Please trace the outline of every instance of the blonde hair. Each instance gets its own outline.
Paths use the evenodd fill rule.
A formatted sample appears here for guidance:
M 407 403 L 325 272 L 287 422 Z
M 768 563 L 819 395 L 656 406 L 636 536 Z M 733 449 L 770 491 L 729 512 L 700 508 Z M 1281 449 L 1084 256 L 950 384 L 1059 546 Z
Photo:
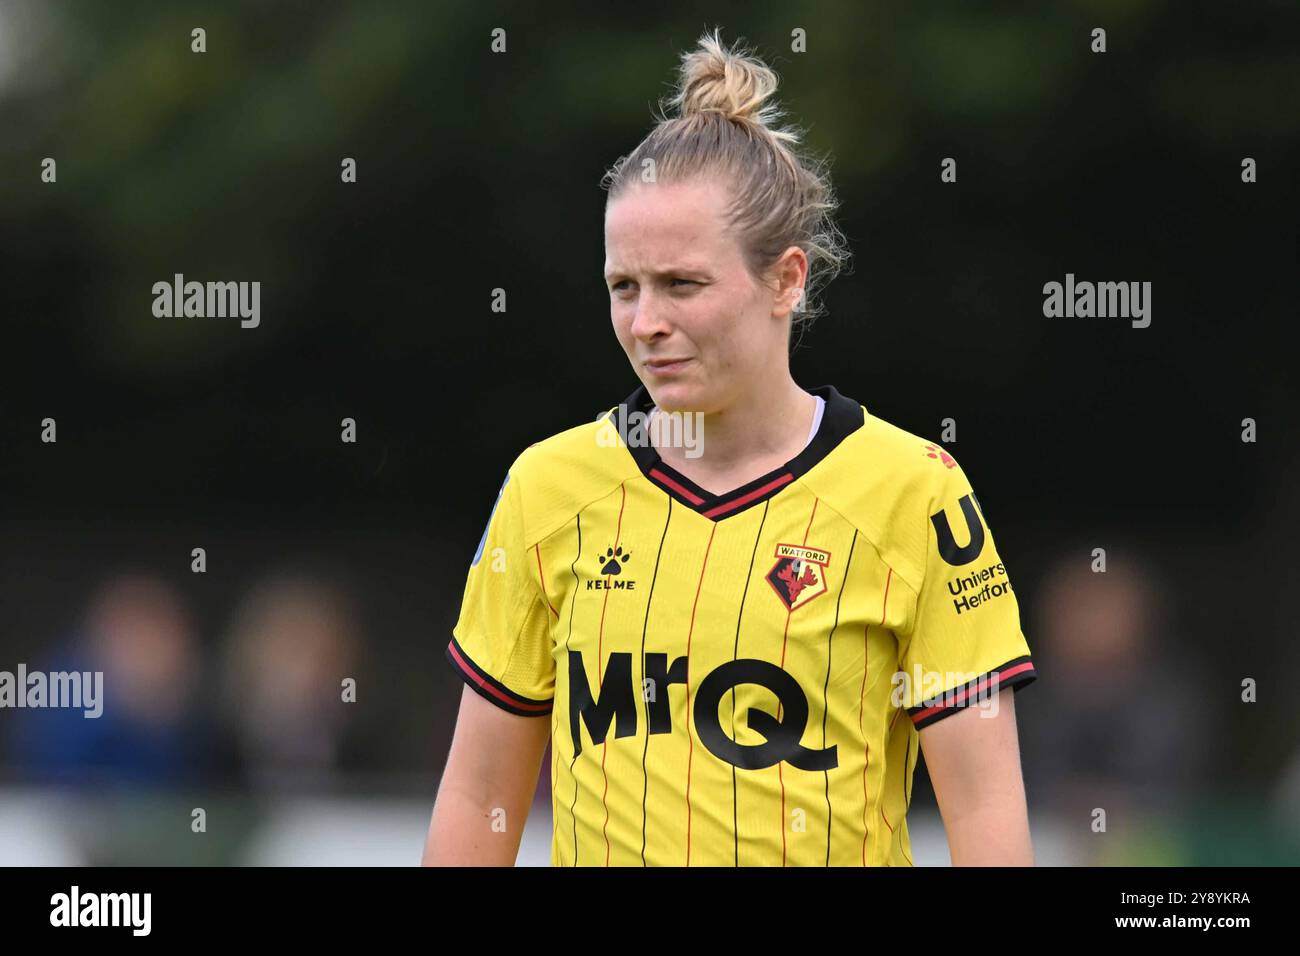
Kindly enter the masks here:
M 847 265 L 850 255 L 845 239 L 831 217 L 838 206 L 824 161 L 812 159 L 801 150 L 799 129 L 774 125 L 782 113 L 771 99 L 779 83 L 775 72 L 741 45 L 725 49 L 716 29 L 700 37 L 696 49 L 682 55 L 675 92 L 667 102 L 676 115 L 659 114 L 657 125 L 631 153 L 618 159 L 600 181 L 610 203 L 640 178 L 642 170 L 652 161 L 656 181 L 681 181 L 700 175 L 721 177 L 730 187 L 729 226 L 736 233 L 750 272 L 760 279 L 790 245 L 801 248 L 809 259 L 802 311 L 794 313 L 792 324 L 805 325 L 821 313 L 820 291 Z

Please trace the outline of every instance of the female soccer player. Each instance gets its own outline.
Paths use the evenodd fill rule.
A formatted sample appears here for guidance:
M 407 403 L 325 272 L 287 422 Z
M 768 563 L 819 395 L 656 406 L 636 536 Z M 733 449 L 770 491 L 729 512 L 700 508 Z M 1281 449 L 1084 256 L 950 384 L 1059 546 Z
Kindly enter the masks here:
M 642 385 L 606 416 L 527 447 L 509 470 L 472 563 L 448 659 L 467 683 L 428 835 L 425 864 L 513 864 L 548 739 L 553 812 L 552 865 L 912 865 L 906 817 L 918 748 L 924 749 L 955 864 L 1032 864 L 1012 695 L 998 692 L 1035 679 L 1012 588 L 969 482 L 947 451 L 882 420 L 831 386 L 803 390 L 792 378 L 788 360 L 792 325 L 809 314 L 813 290 L 841 266 L 847 253 L 829 215 L 836 206 L 825 174 L 801 156 L 795 131 L 774 127 L 776 75 L 745 50 L 724 48 L 715 31 L 683 58 L 674 108 L 606 177 L 605 270 L 614 331 Z

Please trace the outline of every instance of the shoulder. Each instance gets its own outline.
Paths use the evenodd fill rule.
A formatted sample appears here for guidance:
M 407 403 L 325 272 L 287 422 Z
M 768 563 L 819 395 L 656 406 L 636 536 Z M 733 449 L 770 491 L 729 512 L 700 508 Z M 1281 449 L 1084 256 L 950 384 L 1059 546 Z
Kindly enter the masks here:
M 619 443 L 616 431 L 603 412 L 601 418 L 565 430 L 528 445 L 515 459 L 509 469 L 508 480 L 517 496 L 527 546 L 531 546 L 565 525 L 588 505 L 614 490 L 637 471 L 635 463 Z
M 965 474 L 953 454 L 937 443 L 906 430 L 865 410 L 863 425 L 847 437 L 830 457 L 804 477 L 811 489 L 871 541 L 883 560 L 914 590 L 920 587 L 927 560 L 932 516 L 971 490 Z

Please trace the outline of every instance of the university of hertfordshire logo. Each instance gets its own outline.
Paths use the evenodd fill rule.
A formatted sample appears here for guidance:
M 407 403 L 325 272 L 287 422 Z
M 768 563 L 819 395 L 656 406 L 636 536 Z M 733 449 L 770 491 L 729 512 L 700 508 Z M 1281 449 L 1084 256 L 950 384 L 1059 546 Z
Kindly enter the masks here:
M 767 574 L 766 579 L 789 611 L 796 610 L 827 591 L 825 572 L 831 557 L 830 553 L 819 549 L 789 544 L 778 544 L 775 552 L 776 562 Z

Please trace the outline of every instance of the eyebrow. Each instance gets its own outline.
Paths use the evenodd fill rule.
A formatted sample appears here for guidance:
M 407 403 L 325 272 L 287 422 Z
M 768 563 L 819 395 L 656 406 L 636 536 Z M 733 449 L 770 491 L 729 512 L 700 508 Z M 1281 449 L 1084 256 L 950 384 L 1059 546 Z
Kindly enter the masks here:
M 704 268 L 695 266 L 681 265 L 662 270 L 651 270 L 649 274 L 655 278 L 661 278 L 686 274 L 692 274 L 703 275 L 708 274 Z M 605 280 L 618 276 L 626 276 L 626 273 L 618 269 L 613 269 L 604 273 Z

